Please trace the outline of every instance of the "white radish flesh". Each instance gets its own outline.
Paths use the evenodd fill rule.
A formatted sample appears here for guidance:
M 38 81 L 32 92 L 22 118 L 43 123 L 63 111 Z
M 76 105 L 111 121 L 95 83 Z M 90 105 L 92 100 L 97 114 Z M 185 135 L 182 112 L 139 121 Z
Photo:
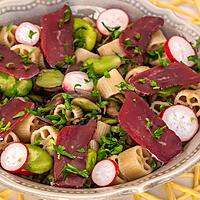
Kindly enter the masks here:
M 108 159 L 100 161 L 96 164 L 92 172 L 92 179 L 95 184 L 101 187 L 111 185 L 114 181 L 115 179 L 118 175 L 118 168 L 117 163 L 109 159 Z
M 16 173 L 21 171 L 24 167 L 28 160 L 28 150 L 25 144 L 20 143 L 16 142 L 17 143 L 12 143 L 8 145 L 2 153 L 1 156 L 0 161 L 1 159 L 1 164 L 2 168 L 10 172 Z
M 111 29 L 118 27 L 120 27 L 119 31 L 125 30 L 127 27 L 129 22 L 129 18 L 128 16 L 123 10 L 119 9 L 108 9 L 100 14 L 97 20 L 97 28 L 101 34 L 107 36 L 111 34 L 106 28 L 107 27 Z
M 169 129 L 170 129 L 175 132 L 175 133 L 181 140 L 183 142 L 190 140 L 197 132 L 199 127 L 198 120 L 193 110 L 188 107 L 181 105 L 175 105 L 168 108 L 163 112 L 162 117 L 163 121 L 165 122 Z
M 70 72 L 65 75 L 62 85 L 64 91 L 80 91 L 78 90 L 92 91 L 92 90 L 94 86 L 92 81 L 90 81 L 87 74 L 83 72 L 77 71 L 72 71 L 74 72 Z
M 189 61 L 188 62 L 188 57 L 194 55 L 196 55 L 195 51 L 192 46 L 185 38 L 178 36 L 171 36 L 173 37 L 169 38 L 165 44 L 165 52 L 167 56 L 171 62 L 181 62 L 190 67 L 191 67 L 195 64 L 193 62 Z
M 29 46 L 34 46 L 39 41 L 40 37 L 40 31 L 38 27 L 39 26 L 37 26 L 33 24 L 28 22 L 23 22 L 25 23 L 21 23 L 16 30 L 15 35 L 15 37 L 17 41 L 18 42 L 22 44 L 31 45 Z

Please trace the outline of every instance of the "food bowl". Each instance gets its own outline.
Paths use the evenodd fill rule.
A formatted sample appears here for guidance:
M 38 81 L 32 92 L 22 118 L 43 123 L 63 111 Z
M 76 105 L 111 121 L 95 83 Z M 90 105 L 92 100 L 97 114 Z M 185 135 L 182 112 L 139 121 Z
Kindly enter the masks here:
M 58 188 L 40 184 L 27 180 L 9 173 L 0 168 L 0 183 L 12 189 L 38 196 L 41 198 L 58 200 L 75 199 L 99 199 L 124 198 L 134 193 L 139 193 L 152 188 L 153 187 L 166 182 L 176 177 L 197 163 L 200 157 L 200 130 L 191 141 L 185 146 L 184 151 L 170 162 L 149 175 L 131 182 L 110 187 L 94 189 L 70 189 Z M 163 30 L 168 37 L 174 34 L 181 35 L 193 42 L 198 37 L 199 29 L 196 27 L 191 25 L 180 19 L 171 11 L 157 8 L 151 4 L 146 0 L 114 0 L 110 1 L 104 0 L 70 0 L 68 2 L 72 9 L 74 14 L 78 16 L 88 16 L 96 19 L 99 13 L 103 11 L 106 8 L 120 8 L 126 11 L 133 20 L 145 15 L 161 16 L 165 20 L 165 24 Z M 29 21 L 38 22 L 40 16 L 53 11 L 61 7 L 67 0 L 28 0 L 24 1 L 16 0 L 2 0 L 0 3 L 0 14 L 1 24 L 16 23 L 24 21 Z

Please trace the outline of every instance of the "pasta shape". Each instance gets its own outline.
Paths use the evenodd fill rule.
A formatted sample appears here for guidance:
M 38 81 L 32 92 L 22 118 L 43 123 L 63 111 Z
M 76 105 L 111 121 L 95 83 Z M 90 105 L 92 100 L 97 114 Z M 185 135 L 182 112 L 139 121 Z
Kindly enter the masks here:
M 31 144 L 34 144 L 38 142 L 39 140 L 40 144 L 46 144 L 46 141 L 44 140 L 48 140 L 52 138 L 52 139 L 56 141 L 57 137 L 58 130 L 52 126 L 44 126 L 39 129 L 34 131 L 31 136 Z
M 97 127 L 95 132 L 93 136 L 94 139 L 98 142 L 100 142 L 101 137 L 104 135 L 105 135 L 110 132 L 110 127 L 111 129 L 110 125 L 107 124 L 103 122 L 99 121 L 97 123 Z
M 32 132 L 40 126 L 39 124 L 39 120 L 36 117 L 36 116 L 29 114 L 24 120 L 20 122 L 14 130 L 15 134 L 19 137 L 20 141 L 25 142 L 30 142 Z
M 169 103 L 160 101 L 153 101 L 150 107 L 153 111 L 154 112 L 158 115 L 159 115 L 162 110 L 162 106 L 164 108 L 170 106 Z
M 149 163 L 150 163 L 152 159 L 150 153 L 145 149 L 140 146 L 135 146 L 120 153 L 118 157 L 118 161 L 119 169 L 123 176 L 125 176 L 129 181 L 134 180 L 138 178 L 142 177 L 152 172 L 152 169 Z
M 108 98 L 112 96 L 113 95 L 120 93 L 120 89 L 117 87 L 121 82 L 125 82 L 121 75 L 118 71 L 119 70 L 114 69 L 109 72 L 110 76 L 110 78 L 103 77 L 98 80 L 97 85 L 97 89 L 100 93 L 103 98 Z
M 136 75 L 149 69 L 149 67 L 145 66 L 140 66 L 135 68 L 134 68 L 128 72 L 125 78 L 125 81 L 128 82 L 131 77 Z
M 16 44 L 15 36 L 15 32 L 17 28 L 17 26 L 15 25 L 7 25 L 9 26 L 5 26 L 1 29 L 0 34 L 0 44 L 4 45 L 10 48 L 11 47 Z
M 90 148 L 88 149 L 91 149 L 97 152 L 99 148 L 99 143 L 94 139 L 92 139 L 89 143 L 88 147 Z
M 174 104 L 179 104 L 183 105 L 188 106 L 195 112 L 197 117 L 199 117 L 200 115 L 200 90 L 183 90 L 179 92 L 176 96 L 174 102 Z
M 115 55 L 117 54 L 121 56 L 125 56 L 125 54 L 123 50 L 120 45 L 119 40 L 120 39 L 116 39 L 111 42 L 105 44 L 98 48 L 97 50 L 101 56 L 111 55 Z
M 167 40 L 162 31 L 160 30 L 159 30 L 153 34 L 152 37 L 152 38 L 149 44 L 147 49 L 150 50 L 155 50 L 157 49 L 164 44 L 165 44 L 165 43 Z
M 86 60 L 90 58 L 99 58 L 99 55 L 93 53 L 87 50 L 82 48 L 78 48 L 75 52 L 76 59 L 76 63 L 84 62 Z
M 77 106 L 73 105 L 75 106 L 73 106 L 71 111 L 69 110 L 65 110 L 66 115 L 66 119 L 69 121 L 74 121 L 72 120 L 78 119 L 83 117 L 83 112 L 81 108 Z M 62 109 L 65 109 L 65 105 L 64 104 L 60 104 L 55 107 L 57 108 L 55 108 L 53 113 L 54 115 L 59 113 Z
M 13 132 L 12 131 L 7 135 L 5 136 L 3 141 L 6 143 L 16 142 L 20 142 L 20 140 L 17 135 Z
M 190 88 L 197 90 L 200 89 L 200 83 L 197 84 L 189 86 L 191 87 Z
M 45 64 L 44 65 L 44 60 L 43 55 L 41 51 L 38 47 L 35 47 L 27 45 L 22 44 L 18 44 L 11 47 L 11 50 L 18 54 L 26 55 L 29 54 L 30 60 L 34 63 L 39 66 L 44 66 Z
M 150 60 L 149 63 L 153 66 L 161 65 L 160 64 L 160 63 L 158 59 L 156 60 Z M 170 62 L 170 61 L 164 51 L 162 58 L 167 61 Z

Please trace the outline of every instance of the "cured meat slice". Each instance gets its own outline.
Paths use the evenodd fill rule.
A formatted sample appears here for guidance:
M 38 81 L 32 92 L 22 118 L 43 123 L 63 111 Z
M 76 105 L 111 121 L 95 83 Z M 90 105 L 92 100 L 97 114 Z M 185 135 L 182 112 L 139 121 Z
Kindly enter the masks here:
M 66 5 L 64 5 L 64 7 L 57 11 L 46 15 L 41 18 L 41 24 L 42 28 L 41 33 L 41 47 L 45 56 L 47 61 L 52 68 L 56 65 L 63 65 L 65 55 L 66 56 L 70 56 L 74 54 L 73 47 L 73 27 L 74 21 L 71 12 L 70 8 Z M 71 15 L 67 18 L 66 20 L 66 15 Z
M 14 52 L 2 45 L 0 45 L 0 72 L 6 73 L 7 74 L 13 76 L 18 79 L 29 79 L 33 77 L 39 73 L 39 68 L 34 63 L 26 64 L 22 62 L 22 58 Z
M 135 86 L 137 91 L 140 95 L 152 95 L 158 93 L 160 90 L 168 88 L 174 86 L 186 86 L 198 83 L 200 82 L 200 74 L 198 74 L 190 68 L 187 66 L 181 63 L 172 63 L 167 67 L 157 66 L 145 71 L 138 74 L 130 79 L 130 84 Z M 143 80 L 141 84 L 141 79 Z
M 144 56 L 149 43 L 152 37 L 152 34 L 157 31 L 162 27 L 164 23 L 163 19 L 159 17 L 150 16 L 146 16 L 141 18 L 136 21 L 124 31 L 122 33 L 119 39 L 121 45 L 128 58 L 130 58 L 135 59 L 135 63 L 139 65 L 143 65 Z
M 70 188 L 78 188 L 82 187 L 85 182 L 85 178 L 82 177 L 78 175 L 71 173 L 68 175 L 66 179 L 65 180 L 64 174 L 62 171 L 62 167 L 68 164 L 69 164 L 75 167 L 80 170 L 84 170 L 86 166 L 87 150 L 88 145 L 93 136 L 94 133 L 96 129 L 96 122 L 94 121 L 90 121 L 89 123 L 83 126 L 67 126 L 62 129 L 59 133 L 56 144 L 62 146 L 64 146 L 66 151 L 76 156 L 76 158 L 75 159 L 71 159 L 66 156 L 61 156 L 60 160 L 59 160 L 57 155 L 54 156 L 54 174 L 55 182 L 56 186 Z M 85 152 L 81 153 L 78 153 L 77 150 L 81 148 L 85 148 Z
M 165 163 L 166 163 L 182 151 L 182 145 L 181 141 L 177 135 L 172 131 L 164 126 L 166 125 L 162 119 L 153 113 L 146 102 L 134 92 L 126 92 L 125 97 L 125 101 L 120 111 L 119 116 L 119 122 L 122 127 L 129 135 L 134 141 L 143 147 L 147 148 L 157 159 Z M 155 133 L 155 131 L 163 127 L 164 127 L 159 138 L 155 139 L 153 136 Z
M 34 103 L 32 102 L 26 102 L 19 99 L 12 99 L 5 105 L 1 107 L 0 108 L 0 120 L 4 119 L 3 124 L 6 125 L 7 123 L 11 123 L 10 128 L 7 130 L 3 132 L 0 132 L 0 137 L 2 138 L 4 137 L 18 125 L 21 121 L 27 117 L 28 113 L 25 112 L 23 116 L 15 118 L 13 118 L 15 115 L 22 111 L 25 111 L 26 107 L 27 108 L 33 109 L 34 107 Z

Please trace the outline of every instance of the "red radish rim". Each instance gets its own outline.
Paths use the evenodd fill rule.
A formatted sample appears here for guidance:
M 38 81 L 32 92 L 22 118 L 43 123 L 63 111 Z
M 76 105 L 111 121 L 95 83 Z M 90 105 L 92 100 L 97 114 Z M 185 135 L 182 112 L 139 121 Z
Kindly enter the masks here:
M 123 11 L 127 16 L 128 20 L 127 23 L 127 27 L 130 21 L 130 18 L 128 14 L 122 9 L 120 8 L 121 9 L 117 8 L 111 8 L 109 9 L 107 9 L 100 13 L 96 21 L 96 27 L 98 31 L 101 35 L 107 37 L 105 36 L 109 36 L 109 34 L 102 33 L 99 29 L 98 26 L 98 21 L 100 16 L 107 11 L 111 9 L 118 9 Z
M 6 171 L 14 173 L 18 173 L 19 172 L 20 173 L 25 166 L 28 161 L 29 153 L 28 149 L 26 145 L 20 142 L 14 142 L 9 145 L 16 144 L 17 144 L 17 143 L 24 146 L 26 148 L 27 152 L 26 160 L 25 161 L 22 166 L 18 169 L 14 170 L 6 170 L 5 168 Z M 9 146 L 8 144 L 7 148 Z
M 101 160 L 99 163 L 101 162 L 110 161 L 111 161 L 113 165 L 115 170 L 115 174 L 113 179 L 108 185 L 102 186 L 101 186 L 94 182 L 97 186 L 102 187 L 106 187 L 112 185 L 118 175 L 119 171 L 119 170 L 118 166 L 116 162 L 110 159 L 104 159 L 106 160 Z M 93 178 L 92 179 L 93 181 Z
M 195 50 L 189 41 L 184 37 L 178 35 L 174 35 L 169 38 L 167 40 L 164 46 L 164 50 L 167 56 L 171 62 L 175 62 L 180 63 L 173 55 L 170 50 L 169 43 L 170 39 L 174 37 L 179 37 L 183 39 L 189 44 L 190 44 L 191 48 L 194 50 L 195 56 L 197 54 Z M 192 67 L 196 64 L 194 63 L 194 64 L 190 66 L 188 67 Z
M 197 123 L 198 121 L 198 117 L 197 117 L 195 112 L 194 111 L 194 110 L 187 106 L 179 104 L 175 105 L 173 105 L 169 107 L 168 107 L 163 111 L 162 112 L 162 116 L 158 115 L 162 118 L 164 115 L 165 111 L 166 111 L 170 108 L 175 106 L 179 106 L 184 107 L 190 109 L 193 113 L 197 120 Z M 190 138 L 191 139 L 183 140 L 179 137 L 180 136 L 176 134 L 176 132 L 172 130 L 176 135 L 181 139 L 181 142 L 187 142 L 191 140 L 197 133 L 199 129 L 200 125 L 199 127 L 199 123 L 196 124 L 198 124 L 198 125 L 195 132 L 193 134 Z M 171 129 L 168 127 L 170 130 L 171 130 Z

